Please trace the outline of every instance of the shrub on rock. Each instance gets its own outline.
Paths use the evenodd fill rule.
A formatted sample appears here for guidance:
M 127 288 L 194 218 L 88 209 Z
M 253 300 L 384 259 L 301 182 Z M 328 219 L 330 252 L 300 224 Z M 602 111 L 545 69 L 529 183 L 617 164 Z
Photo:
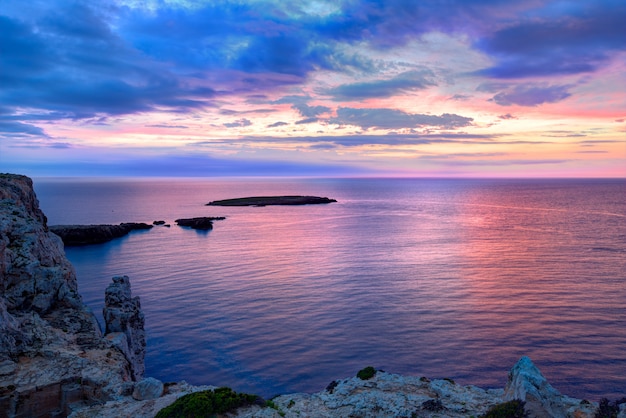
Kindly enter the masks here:
M 495 405 L 488 410 L 481 418 L 524 418 L 529 417 L 524 407 L 526 402 L 519 400 L 510 400 L 512 401 L 505 402 Z
M 375 370 L 372 366 L 368 366 L 361 370 L 357 373 L 357 377 L 361 379 L 362 380 L 368 380 L 372 378 L 376 373 L 376 368 Z
M 157 413 L 156 418 L 189 418 L 212 417 L 218 414 L 222 414 L 233 411 L 240 407 L 250 405 L 256 402 L 259 398 L 259 396 L 242 393 L 238 393 L 227 387 L 222 387 L 214 390 L 202 391 L 193 393 L 183 396 L 167 407 Z

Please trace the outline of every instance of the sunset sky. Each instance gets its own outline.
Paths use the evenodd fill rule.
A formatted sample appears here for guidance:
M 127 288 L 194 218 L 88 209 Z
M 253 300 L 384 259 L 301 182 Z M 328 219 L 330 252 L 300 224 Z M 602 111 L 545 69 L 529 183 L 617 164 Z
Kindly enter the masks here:
M 0 172 L 15 172 L 35 176 L 113 175 L 128 176 L 413 176 L 444 177 L 626 177 L 626 0 L 517 1 L 501 0 L 298 0 L 286 1 L 272 0 L 125 0 L 81 1 L 59 0 L 0 0 Z

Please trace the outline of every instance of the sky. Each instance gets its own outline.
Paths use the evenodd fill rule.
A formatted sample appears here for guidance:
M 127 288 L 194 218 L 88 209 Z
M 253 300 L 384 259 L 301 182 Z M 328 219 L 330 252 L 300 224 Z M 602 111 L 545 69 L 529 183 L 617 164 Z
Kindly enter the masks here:
M 308 176 L 525 177 L 626 177 L 626 2 L 622 0 L 411 0 L 93 0 L 0 0 L 0 172 L 13 172 L 36 176 Z

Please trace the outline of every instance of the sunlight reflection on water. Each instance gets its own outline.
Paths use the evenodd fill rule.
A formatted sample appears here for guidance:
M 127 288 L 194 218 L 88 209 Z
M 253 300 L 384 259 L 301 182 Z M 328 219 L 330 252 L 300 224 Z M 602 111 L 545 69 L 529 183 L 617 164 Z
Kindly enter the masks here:
M 205 234 L 174 226 L 136 233 L 108 244 L 66 249 L 78 272 L 80 292 L 97 313 L 102 309 L 104 289 L 113 275 L 129 274 L 135 295 L 140 295 L 146 318 L 148 338 L 147 374 L 167 381 L 183 379 L 193 383 L 225 385 L 266 396 L 286 392 L 322 390 L 331 380 L 349 376 L 368 364 L 396 373 L 453 378 L 461 383 L 503 388 L 510 368 L 521 355 L 529 355 L 555 387 L 568 395 L 590 398 L 615 397 L 626 392 L 626 224 L 626 183 L 622 181 L 507 181 L 367 179 L 347 180 L 182 180 L 89 182 L 34 182 L 49 223 L 111 223 L 202 216 L 227 216 Z M 337 204 L 295 207 L 203 207 L 210 200 L 264 194 L 308 194 L 337 198 Z

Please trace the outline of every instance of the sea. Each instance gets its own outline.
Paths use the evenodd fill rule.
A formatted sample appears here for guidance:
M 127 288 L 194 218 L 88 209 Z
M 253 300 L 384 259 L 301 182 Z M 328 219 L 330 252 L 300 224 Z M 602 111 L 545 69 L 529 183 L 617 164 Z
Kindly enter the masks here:
M 626 397 L 626 179 L 493 179 L 325 178 L 34 178 L 35 189 L 49 225 L 165 221 L 170 226 L 156 226 L 104 244 L 66 248 L 66 254 L 76 269 L 80 293 L 102 323 L 104 291 L 113 276 L 128 275 L 145 314 L 147 338 L 146 375 L 163 380 L 223 386 L 265 397 L 286 393 L 323 391 L 333 380 L 350 377 L 366 366 L 400 374 L 452 379 L 459 384 L 504 389 L 508 372 L 521 356 L 529 356 L 556 389 L 570 396 L 597 401 Z M 299 206 L 233 207 L 205 206 L 211 201 L 241 196 L 310 195 L 334 198 L 337 203 Z M 176 226 L 176 218 L 226 216 L 207 232 Z

